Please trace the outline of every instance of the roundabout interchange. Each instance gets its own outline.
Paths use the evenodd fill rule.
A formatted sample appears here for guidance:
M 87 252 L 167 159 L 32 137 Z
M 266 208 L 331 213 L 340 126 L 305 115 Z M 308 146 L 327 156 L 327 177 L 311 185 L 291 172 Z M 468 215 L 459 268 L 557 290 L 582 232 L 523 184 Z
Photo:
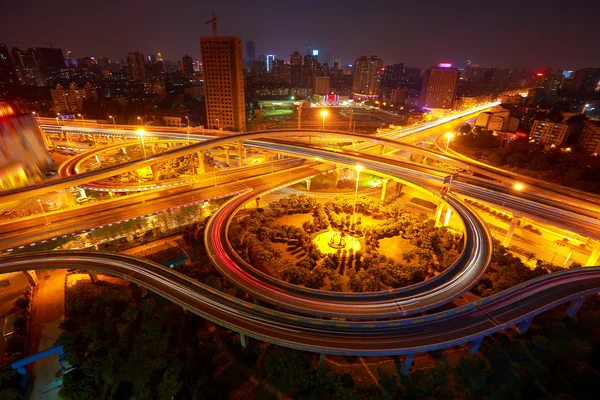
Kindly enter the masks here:
M 205 245 L 210 259 L 222 275 L 256 299 L 277 306 L 277 310 L 250 303 L 225 294 L 152 262 L 116 253 L 66 250 L 11 254 L 13 249 L 32 245 L 22 242 L 22 231 L 32 228 L 28 224 L 0 243 L 0 271 L 7 272 L 53 268 L 76 268 L 119 276 L 148 289 L 211 321 L 240 333 L 243 346 L 250 337 L 289 347 L 326 354 L 357 355 L 403 355 L 403 374 L 408 372 L 413 354 L 468 343 L 475 352 L 484 337 L 515 324 L 524 332 L 535 315 L 562 303 L 570 302 L 568 314 L 573 317 L 586 296 L 597 292 L 600 285 L 600 268 L 580 268 L 547 275 L 476 302 L 450 310 L 409 318 L 399 318 L 433 309 L 453 300 L 470 289 L 483 275 L 491 259 L 492 240 L 484 221 L 454 194 L 459 194 L 502 205 L 507 209 L 565 228 L 594 239 L 600 239 L 600 230 L 595 216 L 600 210 L 600 201 L 593 197 L 575 198 L 566 190 L 556 191 L 552 185 L 540 184 L 535 192 L 517 196 L 511 188 L 511 178 L 497 170 L 487 170 L 483 166 L 470 164 L 462 158 L 397 142 L 391 139 L 350 134 L 343 132 L 282 130 L 237 134 L 233 133 L 211 137 L 192 137 L 200 142 L 118 165 L 1 193 L 0 202 L 9 202 L 23 196 L 33 197 L 51 191 L 99 181 L 108 177 L 145 167 L 154 167 L 161 162 L 236 142 L 239 149 L 243 146 L 307 160 L 294 162 L 292 179 L 292 160 L 277 162 L 277 167 L 249 166 L 247 175 L 223 187 L 208 185 L 197 190 L 197 197 L 188 204 L 211 198 L 232 197 L 210 219 L 205 231 Z M 463 222 L 466 241 L 458 260 L 443 273 L 422 283 L 395 290 L 370 293 L 350 293 L 328 292 L 291 285 L 261 273 L 243 261 L 231 247 L 227 239 L 227 227 L 238 209 L 258 197 L 294 183 L 305 181 L 336 166 L 352 166 L 360 163 L 370 172 L 413 188 L 436 198 L 440 214 L 443 207 L 458 214 Z M 439 194 L 447 173 L 409 160 L 412 155 L 424 156 L 472 171 L 485 170 L 487 179 L 464 173 L 452 185 L 452 194 Z M 371 144 L 375 152 L 313 144 L 310 138 L 327 136 Z M 175 198 L 166 196 L 159 205 L 160 198 L 146 199 L 145 206 L 134 198 L 127 215 L 134 217 L 153 214 Z M 160 139 L 185 141 L 186 133 L 152 132 L 147 135 Z M 118 130 L 86 128 L 87 134 L 118 134 Z M 51 241 L 47 227 L 34 234 Z M 66 224 L 67 219 L 58 216 L 51 224 Z M 264 177 L 255 176 L 261 168 L 269 170 Z M 4 234 L 11 224 L 2 224 L 0 228 Z M 119 191 L 111 186 L 100 190 Z M 589 262 L 595 266 L 594 251 Z M 191 188 L 200 180 L 194 176 Z M 178 199 L 178 205 L 185 204 L 186 200 Z M 159 188 L 165 192 L 173 188 Z

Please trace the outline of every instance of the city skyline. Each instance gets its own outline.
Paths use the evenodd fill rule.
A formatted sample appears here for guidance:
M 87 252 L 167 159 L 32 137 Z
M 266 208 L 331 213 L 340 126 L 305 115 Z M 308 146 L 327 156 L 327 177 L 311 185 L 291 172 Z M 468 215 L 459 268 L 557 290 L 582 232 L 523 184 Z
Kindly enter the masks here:
M 250 40 L 256 42 L 256 54 L 274 54 L 286 61 L 295 49 L 305 54 L 309 47 L 320 49 L 320 62 L 331 62 L 335 53 L 343 65 L 352 64 L 357 57 L 376 55 L 387 65 L 403 62 L 407 65 L 425 68 L 445 60 L 463 67 L 468 60 L 482 66 L 577 69 L 600 64 L 600 53 L 594 51 L 594 36 L 587 33 L 600 6 L 596 2 L 586 1 L 588 12 L 575 16 L 578 10 L 545 8 L 528 1 L 519 3 L 519 8 L 489 9 L 483 4 L 458 10 L 445 3 L 437 6 L 409 4 L 387 4 L 375 9 L 365 9 L 360 13 L 353 12 L 362 5 L 355 1 L 346 2 L 343 8 L 307 1 L 300 6 L 280 4 L 269 7 L 249 7 L 238 1 L 230 1 L 230 8 L 213 1 L 200 5 L 186 1 L 169 8 L 151 6 L 153 2 L 121 4 L 108 0 L 103 8 L 97 10 L 69 0 L 65 2 L 63 12 L 41 2 L 31 5 L 14 4 L 4 15 L 13 23 L 0 26 L 0 36 L 9 48 L 47 47 L 49 43 L 77 56 L 108 57 L 119 62 L 128 52 L 139 51 L 146 55 L 161 52 L 168 60 L 179 60 L 185 54 L 189 54 L 196 60 L 200 59 L 198 37 L 211 34 L 210 25 L 205 25 L 213 9 L 218 17 L 218 35 L 241 36 L 243 42 Z M 52 14 L 54 30 L 49 30 L 43 19 Z M 19 26 L 28 26 L 28 30 L 20 30 Z M 137 25 L 140 18 L 145 23 Z

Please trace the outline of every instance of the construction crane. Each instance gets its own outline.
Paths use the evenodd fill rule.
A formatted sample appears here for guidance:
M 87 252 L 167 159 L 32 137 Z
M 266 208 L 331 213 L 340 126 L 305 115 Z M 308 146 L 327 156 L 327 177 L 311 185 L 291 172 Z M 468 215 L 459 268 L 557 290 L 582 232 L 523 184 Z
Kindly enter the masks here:
M 205 24 L 209 24 L 212 23 L 212 28 L 214 37 L 215 36 L 217 36 L 217 23 L 218 19 L 215 14 L 213 10 L 212 13 L 213 18 L 205 23 Z

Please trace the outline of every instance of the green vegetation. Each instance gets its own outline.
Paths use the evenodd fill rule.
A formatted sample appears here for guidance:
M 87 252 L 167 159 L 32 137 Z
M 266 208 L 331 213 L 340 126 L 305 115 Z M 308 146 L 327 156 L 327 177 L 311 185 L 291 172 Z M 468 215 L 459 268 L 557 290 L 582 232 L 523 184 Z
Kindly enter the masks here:
M 61 325 L 63 332 L 57 341 L 57 345 L 64 345 L 68 355 L 68 360 L 76 368 L 65 376 L 60 395 L 62 399 L 170 399 L 177 395 L 180 399 L 203 398 L 225 398 L 227 385 L 214 384 L 212 373 L 212 358 L 217 350 L 202 319 L 184 312 L 180 307 L 157 296 L 139 298 L 139 293 L 123 288 L 115 288 L 100 284 L 79 283 L 66 291 L 66 318 Z
M 517 139 L 500 149 L 501 139 L 490 132 L 483 132 L 460 135 L 453 141 L 452 146 L 469 156 L 476 158 L 483 157 L 487 159 L 485 162 L 498 167 L 507 168 L 516 172 L 560 184 L 577 189 L 594 193 L 600 193 L 600 183 L 597 178 L 600 174 L 600 159 L 577 151 L 564 151 L 564 149 L 552 148 L 539 144 L 531 143 L 526 139 Z
M 351 216 L 354 204 L 354 196 L 336 196 L 335 201 L 322 204 L 317 202 L 315 198 L 303 195 L 292 195 L 270 204 L 269 210 L 260 209 L 230 224 L 229 237 L 232 245 L 244 259 L 256 268 L 290 283 L 317 289 L 339 291 L 377 291 L 401 287 L 420 282 L 447 268 L 457 257 L 461 246 L 459 238 L 446 228 L 435 227 L 434 222 L 423 215 L 415 215 L 394 204 L 381 206 L 369 196 L 359 196 L 357 203 L 357 212 L 378 222 L 371 224 L 363 224 L 361 215 L 357 218 L 356 224 L 352 225 Z M 317 235 L 332 228 L 360 237 L 362 248 L 358 251 L 339 250 L 337 254 L 325 255 L 318 250 L 313 241 Z M 409 247 L 399 261 L 387 256 L 385 249 L 379 249 L 379 239 L 401 236 Z M 307 221 L 300 227 L 276 224 L 277 219 L 283 215 L 309 212 L 313 215 L 312 222 Z M 286 243 L 288 252 L 296 256 L 297 262 L 282 257 L 282 252 L 274 247 L 273 243 Z

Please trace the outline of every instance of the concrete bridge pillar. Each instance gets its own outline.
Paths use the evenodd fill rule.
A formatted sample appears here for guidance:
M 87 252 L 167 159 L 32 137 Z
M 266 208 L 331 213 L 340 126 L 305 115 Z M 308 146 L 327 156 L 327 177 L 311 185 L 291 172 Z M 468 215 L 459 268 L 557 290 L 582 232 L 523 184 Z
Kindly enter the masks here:
M 28 270 L 24 271 L 24 273 L 27 277 L 29 281 L 31 286 L 37 286 L 39 282 L 37 275 L 35 270 Z
M 246 335 L 242 333 L 240 333 L 240 341 L 242 349 L 245 350 L 247 347 L 248 343 L 248 339 Z
M 307 179 L 306 182 L 306 187 L 307 191 L 310 191 L 311 179 Z
M 88 271 L 88 274 L 90 277 L 91 282 L 95 284 L 99 282 L 99 280 L 98 276 L 96 272 Z
M 469 348 L 468 350 L 469 354 L 473 355 L 477 353 L 483 341 L 484 337 L 479 337 L 481 338 L 477 338 L 469 343 Z
M 400 371 L 403 376 L 408 376 L 414 355 L 415 354 L 407 354 L 406 356 L 405 354 L 401 362 L 401 371 Z
M 380 199 L 380 204 L 383 205 L 385 201 L 386 193 L 387 186 L 389 182 L 389 180 L 384 180 L 382 186 L 381 194 Z
M 436 219 L 435 226 L 438 226 L 438 228 L 441 224 L 441 219 L 445 205 L 444 203 L 441 203 L 437 205 L 436 214 Z
M 225 150 L 226 161 L 226 165 L 228 166 L 230 162 L 230 158 L 229 147 L 226 147 Z
M 519 333 L 524 334 L 527 332 L 532 322 L 532 318 L 528 318 L 530 319 L 526 319 L 518 323 L 517 328 L 519 332 Z
M 127 152 L 126 147 L 123 147 L 122 150 L 125 155 L 127 155 Z
M 598 259 L 600 255 L 600 241 L 597 241 L 594 246 L 593 248 L 590 256 L 586 262 L 585 266 L 594 266 L 598 265 Z
M 324 366 L 326 358 L 326 354 L 324 353 L 320 353 L 320 357 L 319 364 L 320 366 Z
M 239 159 L 238 163 L 238 167 L 244 166 L 243 165 L 243 153 L 244 155 L 243 149 L 243 145 L 241 141 L 239 141 L 238 144 L 238 159 Z
M 395 198 L 400 197 L 402 193 L 403 185 L 401 182 L 396 181 Z
M 448 207 L 446 211 L 444 221 L 443 226 L 448 226 L 452 213 L 452 212 L 451 208 Z
M 199 174 L 202 174 L 206 172 L 205 165 L 204 154 L 202 151 L 198 151 L 197 154 L 199 164 L 198 171 Z
M 341 176 L 341 167 L 338 165 L 336 165 L 336 188 L 340 180 Z
M 514 216 L 512 217 L 511 223 L 505 236 L 502 243 L 503 246 L 508 248 L 509 246 L 515 230 L 519 222 L 519 218 Z
M 98 165 L 101 167 L 101 163 L 98 155 L 95 155 L 95 159 Z
M 154 164 L 150 166 L 151 168 L 153 179 L 154 182 L 158 182 L 158 175 L 159 169 L 157 164 Z
M 574 319 L 579 309 L 585 300 L 585 297 L 581 297 L 575 299 L 571 301 L 565 314 L 567 316 L 571 318 L 572 319 Z
M 256 197 L 255 199 L 256 203 L 256 207 L 259 208 L 260 208 L 260 197 Z

